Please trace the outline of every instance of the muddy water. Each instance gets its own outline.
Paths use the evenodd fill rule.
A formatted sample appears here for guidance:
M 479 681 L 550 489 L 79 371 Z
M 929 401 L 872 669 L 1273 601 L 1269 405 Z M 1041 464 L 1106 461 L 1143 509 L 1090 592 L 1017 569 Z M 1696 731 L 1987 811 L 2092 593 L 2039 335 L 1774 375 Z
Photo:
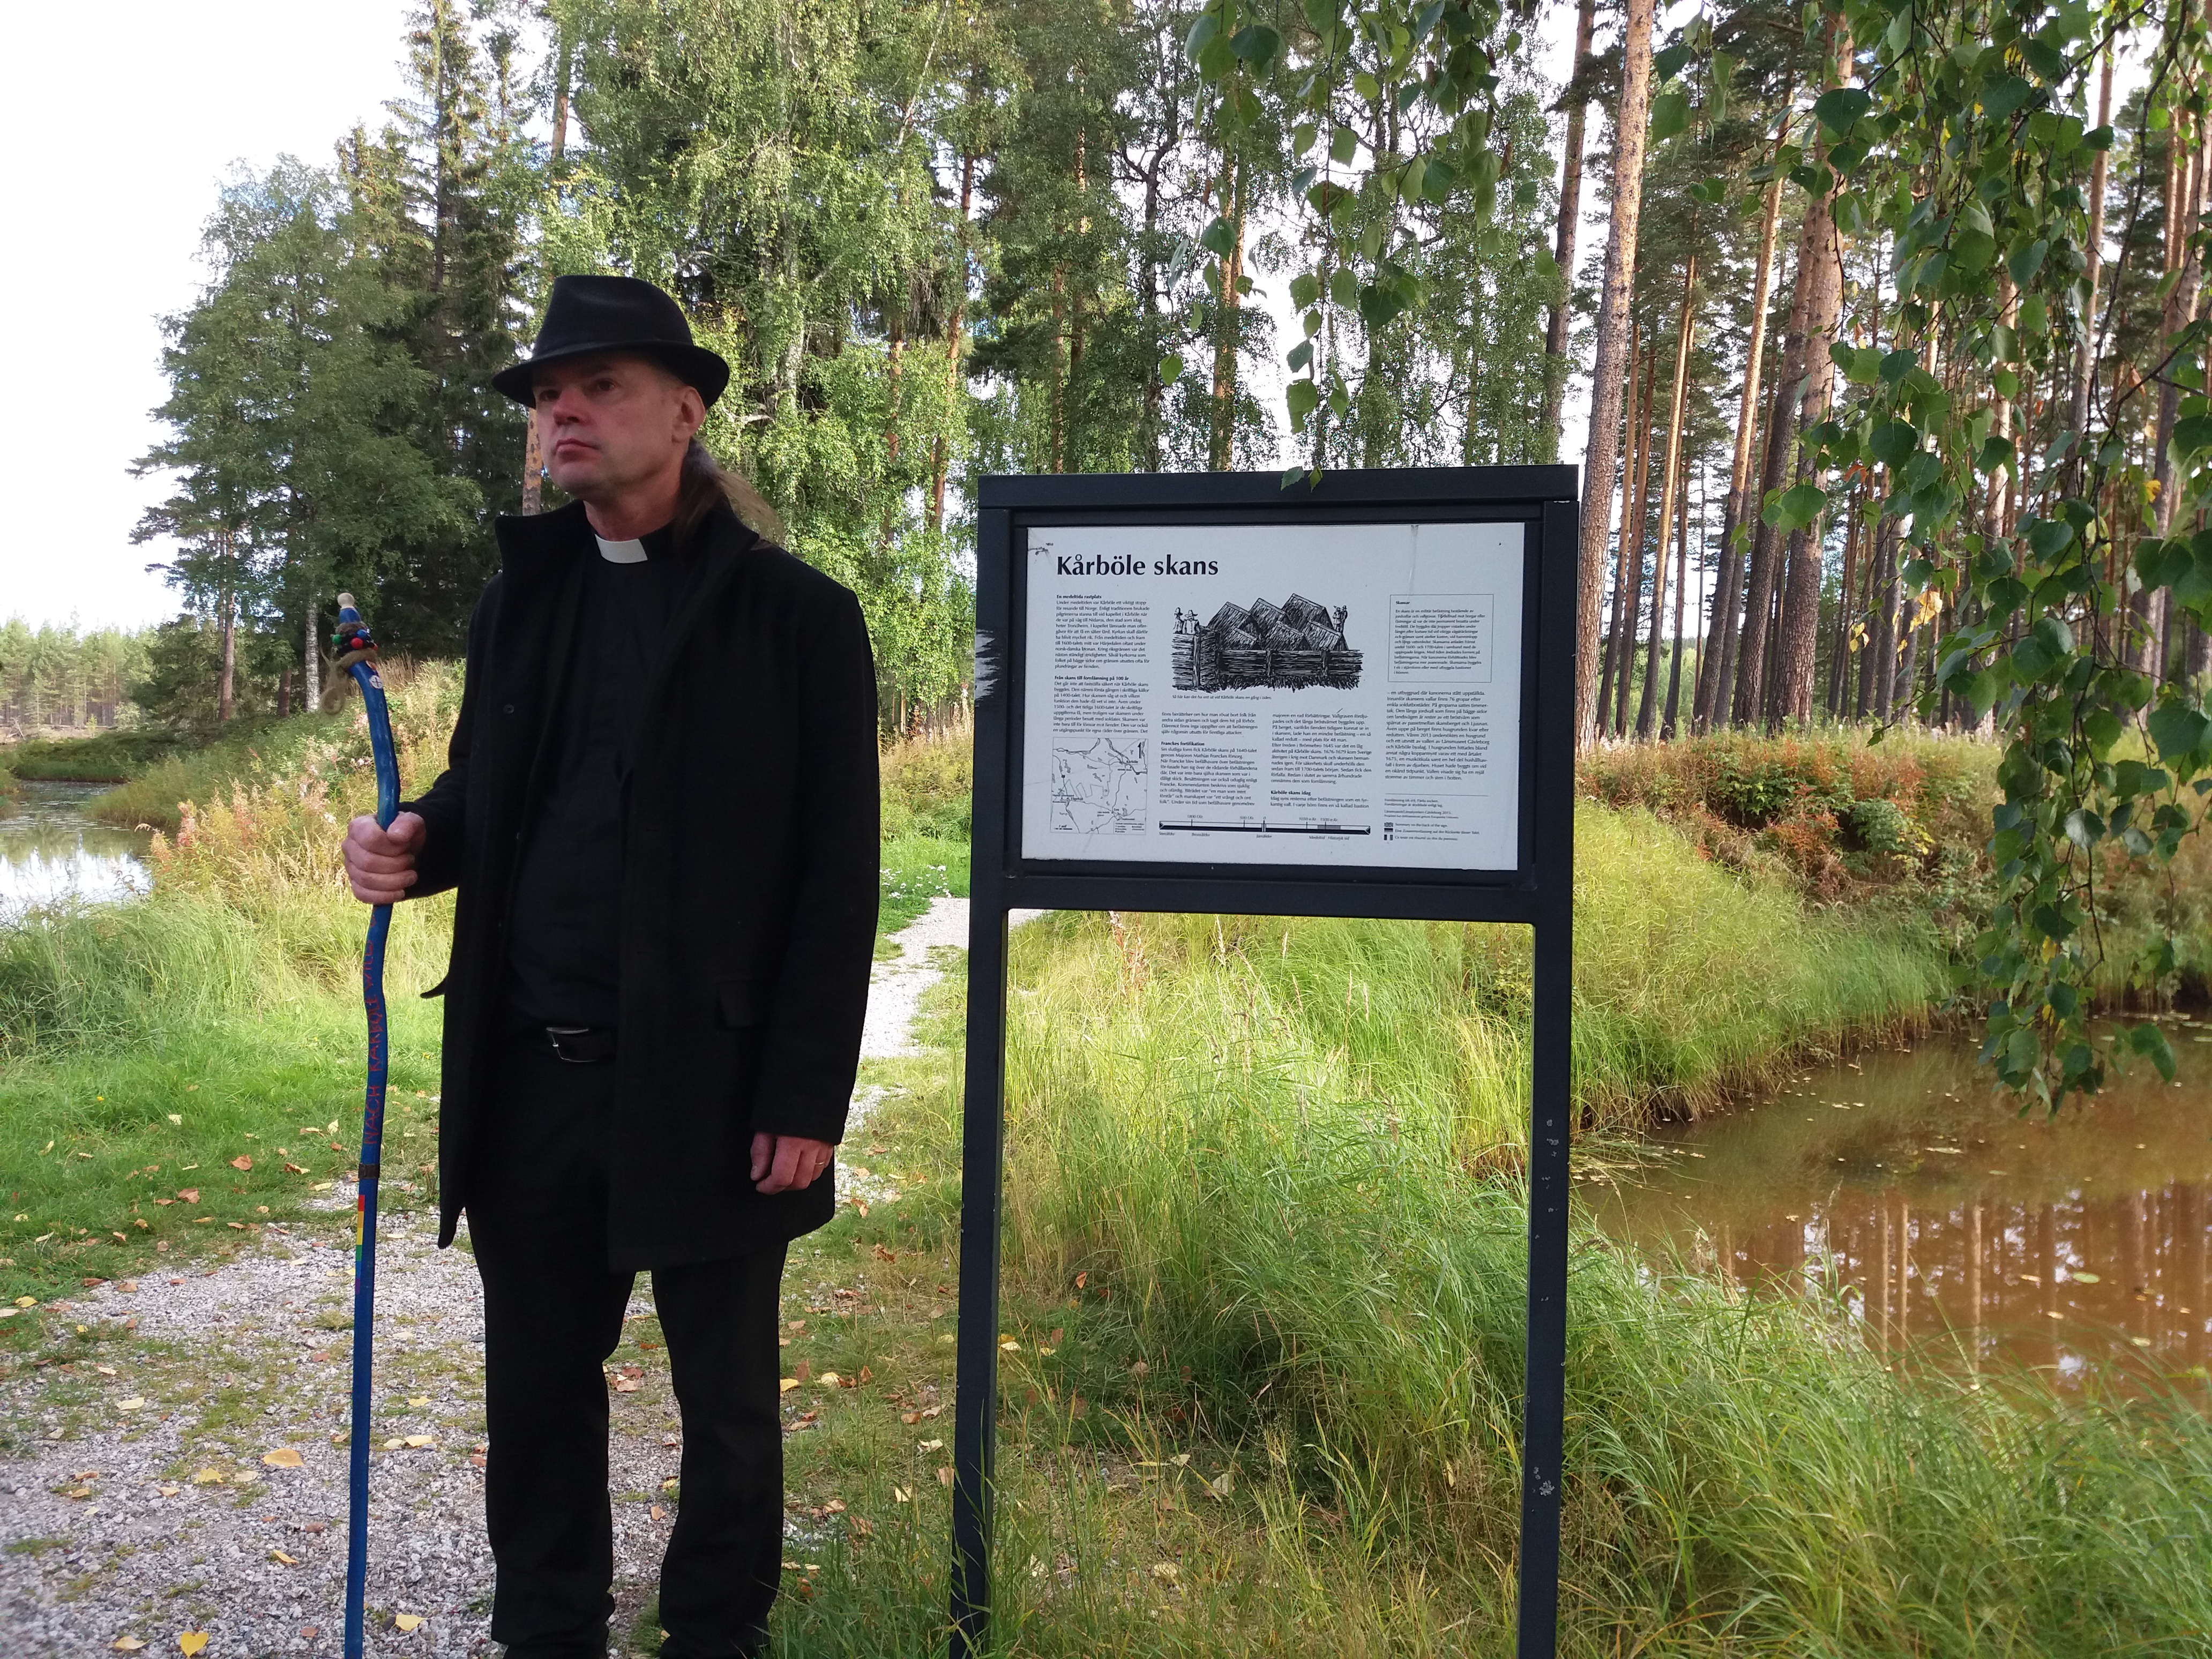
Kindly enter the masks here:
M 91 799 L 112 786 L 27 781 L 20 785 L 10 811 L 0 817 L 0 923 L 15 918 L 33 906 L 70 901 L 100 902 L 129 897 L 145 891 L 150 881 L 144 858 L 150 838 L 146 834 L 118 830 L 90 818 L 83 809 Z
M 2205 1398 L 2212 1319 L 2207 1234 L 2212 1234 L 2212 1021 L 2166 1022 L 2180 1066 L 2178 1083 L 2167 1085 L 2145 1064 L 2089 1105 L 2069 1104 L 2056 1121 L 1995 1099 L 1967 1039 L 1942 1036 L 1811 1070 L 1759 1105 L 1651 1137 L 1652 1161 L 1632 1183 L 1583 1189 L 1608 1231 L 1748 1286 L 1842 1296 L 1869 1341 L 1929 1363 L 1991 1372 L 2031 1368 L 2070 1389 L 2106 1376 L 2133 1389 L 2168 1379 Z

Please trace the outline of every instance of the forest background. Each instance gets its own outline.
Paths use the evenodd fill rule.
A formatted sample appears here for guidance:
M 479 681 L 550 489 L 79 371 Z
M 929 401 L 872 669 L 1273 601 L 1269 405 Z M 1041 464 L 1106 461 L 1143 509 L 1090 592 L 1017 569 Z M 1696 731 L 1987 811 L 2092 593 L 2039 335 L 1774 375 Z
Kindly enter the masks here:
M 520 349 L 553 275 L 627 268 L 673 288 L 739 374 L 707 435 L 780 507 L 796 548 L 864 592 L 878 647 L 890 725 L 958 701 L 967 673 L 966 503 L 978 472 L 1220 468 L 1273 464 L 1290 434 L 1253 387 L 1279 382 L 1284 320 L 1310 312 L 1291 368 L 1324 353 L 1360 370 L 1311 453 L 1315 465 L 1434 465 L 1559 459 L 1563 394 L 1606 289 L 1607 247 L 1578 246 L 1584 178 L 1643 219 L 1608 380 L 1613 484 L 1589 491 L 1607 551 L 1597 724 L 1646 736 L 1692 720 L 1886 714 L 1935 679 L 1942 617 L 1901 580 L 1895 521 L 1878 526 L 1869 472 L 1810 538 L 1753 522 L 1796 477 L 1794 439 L 1831 401 L 1820 344 L 1880 336 L 1884 239 L 1838 236 L 1827 197 L 1796 179 L 1826 75 L 1819 31 L 1775 3 L 1693 13 L 1638 76 L 1649 137 L 1613 155 L 1628 18 L 1580 5 L 1572 82 L 1547 82 L 1523 28 L 1484 42 L 1479 188 L 1414 191 L 1382 175 L 1422 146 L 1421 107 L 1357 70 L 1329 149 L 1355 181 L 1348 215 L 1377 281 L 1341 268 L 1321 293 L 1287 293 L 1316 238 L 1297 216 L 1316 186 L 1291 96 L 1242 122 L 1189 47 L 1213 10 L 1080 0 L 785 9 L 771 3 L 428 0 L 405 19 L 411 97 L 337 139 L 331 161 L 234 178 L 205 228 L 211 281 L 194 307 L 167 320 L 172 439 L 140 463 L 179 485 L 140 535 L 175 537 L 188 616 L 163 641 L 167 673 L 137 681 L 164 714 L 209 714 L 315 705 L 324 671 L 307 664 L 338 588 L 374 590 L 397 647 L 450 654 L 493 557 L 486 517 L 543 503 L 526 422 L 483 380 Z M 2115 363 L 2160 333 L 2162 277 L 2189 257 L 2172 203 L 2190 189 L 2136 74 L 2106 143 L 2135 185 L 2103 240 L 2117 240 L 2105 325 Z M 2208 668 L 2204 629 L 2178 611 L 2164 653 L 2183 675 Z M 27 643 L 9 640 L 0 671 L 21 678 Z
M 452 656 L 493 556 L 486 515 L 550 504 L 525 420 L 485 384 L 518 350 L 553 276 L 616 267 L 669 286 L 737 372 L 706 437 L 775 504 L 793 548 L 860 592 L 876 644 L 887 726 L 909 730 L 962 707 L 969 668 L 969 491 L 981 472 L 1291 466 L 1285 487 L 1327 468 L 1555 459 L 1566 379 L 1586 348 L 1593 395 L 1583 467 L 1577 718 L 1583 737 L 1904 717 L 2002 738 L 1999 902 L 1978 951 L 2005 1080 L 2057 1096 L 2102 1076 L 2084 1024 L 2100 852 L 2168 860 L 2210 787 L 2211 408 L 2205 397 L 2203 300 L 2212 49 L 2195 9 L 2124 3 L 1684 7 L 1662 31 L 1650 0 L 1577 5 L 1572 78 L 1552 86 L 1534 69 L 1533 4 L 919 0 L 801 9 L 764 0 L 422 0 L 406 19 L 410 94 L 316 166 L 289 160 L 228 185 L 205 232 L 210 284 L 168 327 L 169 438 L 139 463 L 177 483 L 139 530 L 171 545 L 189 614 L 151 644 L 148 687 L 213 681 L 215 715 L 317 706 L 326 672 L 318 645 L 337 588 L 371 591 L 392 648 Z M 1585 183 L 1607 205 L 1603 248 L 1578 246 Z M 2123 1038 L 2166 1063 L 2154 1031 Z

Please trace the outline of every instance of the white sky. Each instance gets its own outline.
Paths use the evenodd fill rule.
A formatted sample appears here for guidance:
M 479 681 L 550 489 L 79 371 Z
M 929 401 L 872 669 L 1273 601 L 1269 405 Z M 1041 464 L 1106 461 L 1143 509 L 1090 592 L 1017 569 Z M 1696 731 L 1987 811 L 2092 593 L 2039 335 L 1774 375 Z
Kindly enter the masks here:
M 143 509 L 168 494 L 159 479 L 133 480 L 125 469 L 167 431 L 148 414 L 164 397 L 157 316 L 186 307 L 205 277 L 196 249 L 220 180 L 235 160 L 264 168 L 285 152 L 320 165 L 355 120 L 380 121 L 383 102 L 402 92 L 400 0 L 114 0 L 89 14 L 48 3 L 10 8 L 13 73 L 0 107 L 0 152 L 16 158 L 0 176 L 0 221 L 17 227 L 12 257 L 0 264 L 0 313 L 15 324 L 15 391 L 0 401 L 0 440 L 18 491 L 0 551 L 0 614 L 39 623 L 141 625 L 175 614 L 174 592 L 143 568 L 164 550 L 128 541 Z
M 27 325 L 13 348 L 20 369 L 15 395 L 0 401 L 0 439 L 21 489 L 0 553 L 0 615 L 42 623 L 140 626 L 175 614 L 176 594 L 147 564 L 167 556 L 161 544 L 132 545 L 128 537 L 143 510 L 168 493 L 161 478 L 132 479 L 129 464 L 167 434 L 149 413 L 164 398 L 158 317 L 188 307 L 207 275 L 198 257 L 199 231 L 233 163 L 264 169 L 284 153 L 321 165 L 355 120 L 380 121 L 384 101 L 401 94 L 401 0 L 205 0 L 195 5 L 117 0 L 99 14 L 100 84 L 95 119 L 81 76 L 64 71 L 82 53 L 84 16 L 52 4 L 21 7 L 12 29 L 20 74 L 0 106 L 0 151 L 19 158 L 0 178 L 0 213 L 40 255 L 0 265 L 0 313 Z M 1544 73 L 1562 81 L 1571 67 L 1573 6 L 1554 4 L 1541 22 Z M 1581 460 L 1589 388 L 1580 379 L 1570 389 L 1561 459 Z M 1595 183 L 1586 184 L 1583 251 L 1604 234 Z M 1278 402 L 1283 370 L 1276 364 L 1261 397 Z

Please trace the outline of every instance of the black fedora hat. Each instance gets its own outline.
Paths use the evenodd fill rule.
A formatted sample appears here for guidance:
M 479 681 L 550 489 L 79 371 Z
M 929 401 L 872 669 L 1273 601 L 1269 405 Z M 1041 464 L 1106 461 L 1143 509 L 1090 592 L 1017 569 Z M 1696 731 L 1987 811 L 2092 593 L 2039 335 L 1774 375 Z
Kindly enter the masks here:
M 549 363 L 595 354 L 617 353 L 645 356 L 659 362 L 699 392 L 705 404 L 711 407 L 726 386 L 731 370 L 723 357 L 694 343 L 689 324 L 677 301 L 655 285 L 637 278 L 611 275 L 572 275 L 556 277 L 531 356 L 492 377 L 494 387 L 525 406 L 532 404 L 534 369 Z

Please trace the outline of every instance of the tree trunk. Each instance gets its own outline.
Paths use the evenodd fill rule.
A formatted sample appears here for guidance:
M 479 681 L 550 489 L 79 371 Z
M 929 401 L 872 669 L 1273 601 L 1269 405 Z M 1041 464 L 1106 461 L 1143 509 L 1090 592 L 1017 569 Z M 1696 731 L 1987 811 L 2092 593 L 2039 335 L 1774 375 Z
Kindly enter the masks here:
M 2162 307 L 2160 325 L 2160 339 L 2170 341 L 2187 320 L 2183 304 L 2181 272 L 2190 218 L 2185 200 L 2194 158 L 2185 158 L 2188 117 L 2178 112 L 2167 131 L 2163 275 L 2174 279 Z M 2169 373 L 2161 374 L 2154 460 L 2156 482 L 2154 532 L 2161 538 L 2169 533 L 2177 480 L 2169 447 L 2178 416 L 2179 387 Z M 2157 647 L 2163 621 L 2157 601 L 2163 595 L 2144 589 L 2131 597 L 2130 606 L 2134 623 L 2133 658 L 2136 669 L 2158 678 L 2161 670 Z
M 1632 548 L 1640 544 L 1644 508 L 1641 459 L 1644 455 L 1651 392 L 1649 374 L 1639 369 L 1638 320 L 1632 315 L 1629 345 L 1630 381 L 1625 442 L 1626 453 L 1620 482 L 1620 518 L 1615 544 L 1612 625 L 1603 641 L 1602 674 L 1598 701 L 1598 718 L 1601 733 L 1609 735 L 1618 724 L 1613 715 L 1616 678 L 1624 672 L 1621 641 L 1634 630 L 1634 614 L 1629 573 Z M 1637 392 L 1639 374 L 1644 375 L 1644 392 Z
M 219 722 L 228 723 L 234 715 L 235 655 L 235 600 L 227 580 L 221 598 L 222 611 L 221 663 L 217 690 L 217 716 Z M 227 557 L 229 538 L 227 533 L 223 538 Z
M 1551 307 L 1547 320 L 1546 377 L 1540 430 L 1548 436 L 1551 456 L 1557 458 L 1565 384 L 1571 369 L 1567 359 L 1573 267 L 1577 237 L 1587 108 L 1587 100 L 1578 96 L 1569 110 L 1563 155 L 1555 252 L 1563 286 L 1559 299 Z M 1579 76 L 1591 55 L 1596 0 L 1580 0 L 1572 74 Z
M 1845 665 L 1848 659 L 1855 589 L 1861 579 L 1861 550 L 1863 489 L 1855 483 L 1844 541 L 1843 567 L 1838 592 L 1824 708 L 1832 720 L 1841 720 L 1845 714 Z
M 965 301 L 969 277 L 969 222 L 976 156 L 972 154 L 963 153 L 959 230 L 957 239 L 959 267 L 945 333 L 947 410 L 958 410 Z M 932 533 L 942 528 L 950 461 L 950 435 L 940 431 L 933 447 L 932 475 L 927 523 Z
M 888 382 L 885 439 L 887 467 L 895 467 L 901 454 L 900 405 L 903 366 L 905 294 L 903 280 L 898 280 L 899 292 L 888 309 L 886 368 Z
M 318 608 L 310 588 L 304 605 L 305 618 L 303 642 L 301 691 L 304 708 L 308 713 L 319 712 L 321 705 L 318 622 Z
M 2069 425 L 2076 438 L 2069 469 L 2073 488 L 2077 489 L 2084 474 L 2086 440 L 2095 371 L 2096 320 L 2104 236 L 2108 150 L 2098 150 L 2092 165 L 2083 282 L 2085 295 L 2075 361 Z M 2101 64 L 2097 125 L 2109 125 L 2114 69 L 2112 49 L 2108 42 Z
M 1612 478 L 1618 461 L 1627 316 L 1635 264 L 1649 112 L 1651 35 L 1656 0 L 1626 0 L 1620 91 L 1616 117 L 1610 225 L 1593 368 L 1593 393 L 1577 549 L 1577 654 L 1576 680 L 1576 727 L 1578 743 L 1587 745 L 1595 734 L 1599 641 L 1607 521 Z
M 558 178 L 564 155 L 570 108 L 570 88 L 574 75 L 574 43 L 566 27 L 561 29 L 556 52 L 551 131 L 550 159 L 555 175 Z
M 1797 343 L 1805 383 L 1797 430 L 1808 433 L 1828 416 L 1835 370 L 1828 354 L 1841 305 L 1843 270 L 1832 211 L 1832 192 L 1808 199 L 1800 246 L 1800 283 L 1808 291 L 1804 334 Z M 1809 720 L 1819 627 L 1819 607 L 1824 564 L 1823 518 L 1817 516 L 1810 525 L 1791 534 L 1777 643 L 1777 671 L 1771 703 L 1771 721 Z M 1850 40 L 1840 21 L 1832 21 L 1828 48 L 1832 88 L 1850 78 Z M 1801 483 L 1814 481 L 1811 454 L 1802 452 L 1796 474 Z M 1825 145 L 1815 145 L 1815 161 L 1825 154 Z
M 521 495 L 521 512 L 525 514 L 537 514 L 542 511 L 544 466 L 538 424 L 533 410 L 526 417 L 526 444 Z
M 1899 598 L 1895 556 L 1898 520 L 1885 517 L 1878 523 L 1875 534 L 1875 567 L 1871 576 L 1872 611 L 1870 634 L 1864 648 L 1858 696 L 1860 714 L 1887 721 L 1891 704 L 1889 692 L 1896 647 L 1895 628 Z
M 288 663 L 281 672 L 276 697 L 276 717 L 281 720 L 289 716 L 291 712 L 291 694 L 293 680 L 293 668 Z
M 1236 409 L 1237 396 L 1237 349 L 1245 230 L 1241 165 L 1232 158 L 1224 172 L 1222 190 L 1222 216 L 1230 220 L 1233 228 L 1232 251 L 1219 264 L 1221 292 L 1218 313 L 1212 381 L 1212 418 L 1209 447 L 1209 468 L 1215 471 L 1226 471 L 1233 467 Z
M 1681 474 L 1681 449 L 1691 347 L 1694 327 L 1694 295 L 1698 263 L 1695 249 L 1696 220 L 1693 214 L 1691 228 L 1692 248 L 1686 263 L 1668 428 L 1668 448 L 1661 491 L 1645 677 L 1638 702 L 1637 735 L 1640 740 L 1652 738 L 1656 716 L 1658 659 L 1666 588 L 1667 543 Z
M 1687 586 L 1688 492 L 1686 486 L 1679 495 L 1676 526 L 1677 551 L 1672 643 L 1669 654 L 1668 684 L 1663 719 L 1659 735 L 1663 742 L 1677 738 L 1685 621 L 1685 600 Z
M 1737 725 L 1748 725 L 1759 718 L 1765 684 L 1770 623 L 1778 586 L 1781 536 L 1764 520 L 1765 500 L 1784 483 L 1796 432 L 1799 404 L 1807 378 L 1807 335 L 1820 252 L 1813 240 L 1824 218 L 1818 204 L 1808 204 L 1801 228 L 1792 302 L 1767 422 L 1767 443 L 1757 489 L 1744 503 L 1755 520 L 1732 714 Z
M 1767 192 L 1753 289 L 1750 329 L 1728 497 L 1724 505 L 1720 573 L 1714 589 L 1706 647 L 1699 664 L 1693 722 L 1699 732 L 1725 717 L 1725 704 L 1730 684 L 1728 672 L 1737 641 L 1745 569 L 1744 549 L 1737 533 L 1753 521 L 1747 501 L 1759 396 L 1762 383 L 1773 252 L 1778 228 L 1784 176 L 1778 168 Z M 1790 123 L 1788 101 L 1793 88 L 1784 88 L 1785 112 L 1775 138 L 1778 153 L 1786 141 Z
M 1649 490 L 1657 369 L 1657 345 L 1656 340 L 1646 354 L 1649 362 L 1636 428 L 1634 513 L 1621 545 L 1620 585 L 1617 600 L 1621 622 L 1614 638 L 1614 701 L 1610 729 L 1624 738 L 1629 731 L 1629 699 L 1633 674 L 1636 639 L 1639 629 L 1650 504 Z

